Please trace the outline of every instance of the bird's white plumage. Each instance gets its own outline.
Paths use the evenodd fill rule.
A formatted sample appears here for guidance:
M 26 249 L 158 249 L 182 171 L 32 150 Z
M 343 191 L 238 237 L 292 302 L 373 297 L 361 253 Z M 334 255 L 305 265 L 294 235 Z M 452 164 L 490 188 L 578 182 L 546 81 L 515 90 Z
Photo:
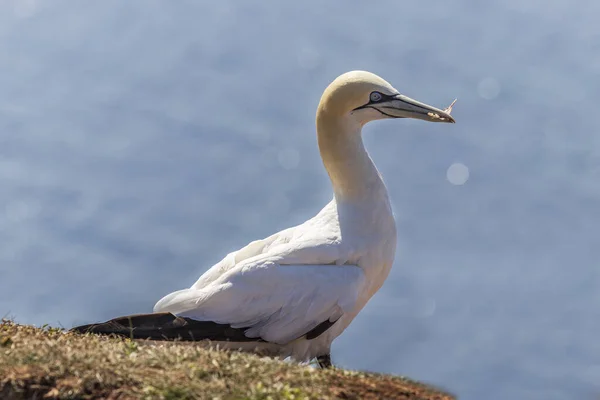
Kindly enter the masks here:
M 385 184 L 363 146 L 361 130 L 365 122 L 390 116 L 429 119 L 420 109 L 427 107 L 437 114 L 453 119 L 442 111 L 404 97 L 401 101 L 392 97 L 400 94 L 388 83 L 370 72 L 354 71 L 338 77 L 324 92 L 317 113 L 317 130 L 321 155 L 333 185 L 334 199 L 315 216 L 302 224 L 279 232 L 265 239 L 253 242 L 226 257 L 203 274 L 192 287 L 169 294 L 159 301 L 153 309 L 157 312 L 164 311 L 199 320 L 230 324 L 234 328 L 247 328 L 246 336 L 266 340 L 265 344 L 253 344 L 255 350 L 265 350 L 269 354 L 304 361 L 330 352 L 331 343 L 348 325 L 385 281 L 393 262 L 396 245 L 396 228 Z M 336 321 L 332 327 L 314 339 L 307 340 L 305 334 L 324 321 Z M 367 107 L 374 90 L 390 98 L 389 102 Z
M 358 266 L 346 266 L 342 268 L 329 265 L 290 265 L 280 264 L 276 257 L 263 256 L 251 261 L 238 264 L 227 276 L 219 279 L 208 287 L 199 289 L 188 289 L 173 293 L 161 301 L 159 308 L 163 311 L 170 311 L 190 318 L 231 324 L 233 328 L 250 327 L 246 333 L 248 337 L 259 337 L 267 341 L 283 345 L 310 331 L 322 322 L 327 320 L 336 321 L 346 312 L 351 312 L 355 307 L 358 295 L 364 283 L 364 274 Z

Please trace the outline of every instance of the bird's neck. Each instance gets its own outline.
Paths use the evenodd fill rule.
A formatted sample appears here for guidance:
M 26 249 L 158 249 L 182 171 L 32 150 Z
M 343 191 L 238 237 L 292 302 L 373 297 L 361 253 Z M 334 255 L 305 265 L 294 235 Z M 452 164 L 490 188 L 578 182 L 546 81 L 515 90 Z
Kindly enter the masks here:
M 316 118 L 318 143 L 322 160 L 331 180 L 336 200 L 341 201 L 368 201 L 371 199 L 384 197 L 387 201 L 387 191 L 380 175 L 364 146 L 362 139 L 362 125 L 347 116 L 340 117 L 328 115 L 324 112 L 319 112 Z

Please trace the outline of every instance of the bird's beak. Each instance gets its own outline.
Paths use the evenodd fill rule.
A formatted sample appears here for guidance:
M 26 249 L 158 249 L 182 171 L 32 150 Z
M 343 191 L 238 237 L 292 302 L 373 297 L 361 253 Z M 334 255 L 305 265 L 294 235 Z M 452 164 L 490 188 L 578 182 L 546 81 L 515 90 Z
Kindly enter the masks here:
M 399 94 L 394 96 L 388 101 L 383 102 L 371 105 L 371 107 L 375 108 L 383 114 L 393 118 L 410 118 L 419 119 L 432 122 L 438 122 L 455 123 L 454 119 L 450 114 L 453 106 L 456 100 L 448 107 L 444 110 L 439 109 L 410 98 L 403 95 Z

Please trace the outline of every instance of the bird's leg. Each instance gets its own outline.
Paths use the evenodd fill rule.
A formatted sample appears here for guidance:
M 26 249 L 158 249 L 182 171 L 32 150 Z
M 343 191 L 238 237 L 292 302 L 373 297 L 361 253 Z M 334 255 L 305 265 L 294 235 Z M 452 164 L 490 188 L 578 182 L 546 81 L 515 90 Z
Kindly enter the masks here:
M 333 366 L 331 360 L 331 356 L 329 352 L 328 354 L 317 356 L 317 360 L 318 364 L 321 369 L 332 368 Z

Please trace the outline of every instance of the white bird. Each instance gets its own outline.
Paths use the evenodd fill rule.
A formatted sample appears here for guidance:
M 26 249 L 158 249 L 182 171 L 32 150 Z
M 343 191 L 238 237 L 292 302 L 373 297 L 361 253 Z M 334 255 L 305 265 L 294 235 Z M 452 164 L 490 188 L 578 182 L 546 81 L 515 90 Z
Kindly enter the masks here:
M 413 118 L 435 122 L 455 122 L 450 114 L 452 105 L 443 110 L 419 102 L 403 95 L 384 79 L 366 71 L 352 71 L 339 76 L 324 91 L 317 110 L 316 123 L 319 150 L 333 187 L 333 200 L 311 219 L 230 253 L 221 261 L 209 269 L 190 287 L 167 295 L 155 304 L 154 313 L 121 317 L 104 323 L 81 326 L 73 329 L 79 332 L 123 335 L 141 339 L 198 341 L 208 340 L 222 348 L 234 348 L 303 362 L 316 358 L 322 367 L 331 366 L 330 349 L 333 340 L 341 334 L 386 280 L 394 261 L 397 235 L 395 222 L 386 186 L 363 144 L 361 130 L 368 121 L 391 118 Z

